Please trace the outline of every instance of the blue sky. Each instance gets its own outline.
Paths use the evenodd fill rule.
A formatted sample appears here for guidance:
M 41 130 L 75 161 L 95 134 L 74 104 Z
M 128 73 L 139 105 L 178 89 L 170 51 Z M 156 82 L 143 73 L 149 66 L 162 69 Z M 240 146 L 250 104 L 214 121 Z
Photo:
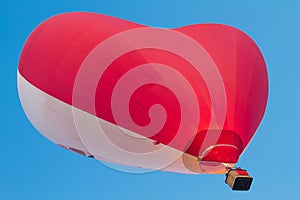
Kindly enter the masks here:
M 195 199 L 281 199 L 285 198 L 294 199 L 299 198 L 300 178 L 299 166 L 300 140 L 300 131 L 297 127 L 299 123 L 300 101 L 300 2 L 296 0 L 281 1 L 271 0 L 227 1 L 173 0 L 129 1 L 104 0 L 0 0 L 0 74 L 1 88 L 0 153 L 1 157 L 0 166 L 0 199 L 10 200 L 21 199 L 42 199 L 46 200 L 54 199 L 58 200 L 65 199 L 75 200 L 80 199 Z M 264 55 L 268 68 L 270 89 L 268 106 L 264 119 L 255 137 L 241 158 L 238 165 L 247 168 L 255 179 L 250 192 L 233 192 L 224 183 L 224 175 L 186 175 L 162 172 L 136 175 L 119 172 L 106 167 L 95 160 L 89 159 L 65 150 L 50 142 L 37 132 L 27 119 L 21 108 L 17 92 L 16 76 L 19 56 L 26 38 L 35 27 L 44 20 L 56 14 L 70 11 L 88 11 L 112 15 L 146 25 L 160 27 L 176 27 L 196 23 L 221 23 L 235 26 L 248 34 L 256 41 Z

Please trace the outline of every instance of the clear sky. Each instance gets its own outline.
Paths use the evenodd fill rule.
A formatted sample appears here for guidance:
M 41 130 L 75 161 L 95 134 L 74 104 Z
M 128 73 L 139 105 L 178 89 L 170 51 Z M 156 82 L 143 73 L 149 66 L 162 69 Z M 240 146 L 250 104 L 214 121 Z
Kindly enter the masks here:
M 126 0 L 121 1 L 111 0 L 0 0 L 0 77 L 1 85 L 0 156 L 0 199 L 7 200 L 27 199 L 36 200 L 119 199 L 198 199 L 274 199 L 299 199 L 300 179 L 299 161 L 300 145 L 300 131 L 298 127 L 299 123 L 300 101 L 300 0 L 254 0 L 242 1 L 160 0 Z M 16 80 L 18 61 L 24 42 L 32 30 L 44 20 L 56 14 L 70 11 L 88 11 L 112 15 L 146 25 L 158 27 L 177 27 L 197 23 L 221 23 L 235 26 L 250 35 L 256 42 L 262 51 L 266 61 L 269 74 L 270 94 L 266 114 L 254 138 L 237 165 L 247 168 L 254 178 L 253 186 L 249 192 L 232 192 L 228 186 L 224 184 L 224 175 L 186 175 L 163 172 L 157 172 L 139 175 L 122 173 L 111 169 L 92 159 L 86 158 L 63 149 L 52 143 L 37 132 L 27 119 L 21 107 L 18 97 Z

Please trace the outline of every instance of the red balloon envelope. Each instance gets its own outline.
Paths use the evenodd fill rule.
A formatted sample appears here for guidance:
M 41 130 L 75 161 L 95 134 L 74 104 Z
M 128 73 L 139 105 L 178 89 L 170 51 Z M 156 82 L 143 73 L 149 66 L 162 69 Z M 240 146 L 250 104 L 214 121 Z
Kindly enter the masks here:
M 19 96 L 25 112 L 32 123 L 40 132 L 50 140 L 66 148 L 87 156 L 91 156 L 108 162 L 154 170 L 163 170 L 184 173 L 225 173 L 227 167 L 233 167 L 253 136 L 264 115 L 268 94 L 268 80 L 265 62 L 259 49 L 251 38 L 236 28 L 219 24 L 205 24 L 193 25 L 172 29 L 162 29 L 148 27 L 113 17 L 92 13 L 81 12 L 57 15 L 45 21 L 34 30 L 26 42 L 19 61 L 18 80 Z

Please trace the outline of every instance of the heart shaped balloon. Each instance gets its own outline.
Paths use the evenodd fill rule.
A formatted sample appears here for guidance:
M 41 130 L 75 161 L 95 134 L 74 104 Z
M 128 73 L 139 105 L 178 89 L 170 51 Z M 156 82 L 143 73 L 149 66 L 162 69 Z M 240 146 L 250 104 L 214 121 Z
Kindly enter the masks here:
M 216 24 L 205 24 L 191 25 L 173 29 L 164 29 L 148 27 L 124 20 L 100 14 L 83 12 L 75 12 L 55 16 L 40 24 L 31 34 L 27 40 L 21 54 L 18 73 L 18 86 L 21 103 L 30 121 L 44 136 L 63 147 L 81 154 L 117 164 L 155 170 L 164 170 L 185 173 L 224 173 L 227 167 L 233 167 L 255 133 L 264 115 L 268 96 L 268 80 L 266 66 L 261 52 L 253 40 L 240 30 L 226 25 Z

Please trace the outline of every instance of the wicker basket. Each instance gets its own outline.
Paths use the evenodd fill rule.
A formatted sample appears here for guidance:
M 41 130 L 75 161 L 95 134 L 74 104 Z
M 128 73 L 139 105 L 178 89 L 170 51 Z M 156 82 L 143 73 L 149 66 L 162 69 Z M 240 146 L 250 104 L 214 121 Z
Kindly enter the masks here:
M 249 175 L 247 171 L 242 169 L 231 169 L 227 174 L 226 181 L 225 181 L 232 189 L 233 190 L 249 190 L 251 186 L 251 184 L 253 180 L 253 178 Z

